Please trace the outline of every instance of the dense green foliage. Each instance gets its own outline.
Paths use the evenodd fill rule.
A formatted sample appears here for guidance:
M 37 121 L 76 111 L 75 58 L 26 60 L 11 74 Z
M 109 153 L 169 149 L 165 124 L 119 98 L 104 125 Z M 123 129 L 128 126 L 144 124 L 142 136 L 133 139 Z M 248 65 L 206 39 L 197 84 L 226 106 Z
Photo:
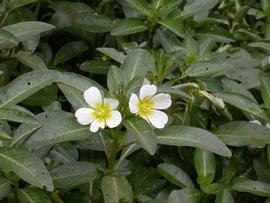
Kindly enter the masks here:
M 80 0 L 0 0 L 0 188 L 0 202 L 17 203 L 75 203 L 253 203 L 270 202 L 270 110 L 270 0 Z M 90 132 L 89 125 L 80 125 L 74 115 L 76 110 L 87 106 L 82 93 L 91 86 L 98 87 L 104 96 L 119 99 L 123 121 L 118 127 L 101 129 L 96 133 Z M 139 91 L 145 78 L 157 86 L 159 92 L 171 94 L 172 106 L 165 111 L 170 118 L 164 129 L 157 129 L 138 116 L 130 113 L 128 106 L 130 95 Z

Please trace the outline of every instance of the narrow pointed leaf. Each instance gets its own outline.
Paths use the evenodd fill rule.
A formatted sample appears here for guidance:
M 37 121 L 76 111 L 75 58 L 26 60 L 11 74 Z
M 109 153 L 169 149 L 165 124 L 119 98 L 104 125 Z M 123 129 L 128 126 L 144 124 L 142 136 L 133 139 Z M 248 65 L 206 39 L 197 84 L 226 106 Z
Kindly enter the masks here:
M 51 171 L 51 175 L 55 186 L 57 188 L 69 188 L 91 182 L 92 181 L 99 177 L 99 173 L 97 169 L 97 165 L 89 162 L 76 162 L 72 163 L 64 164 L 56 168 L 55 168 Z
M 159 144 L 177 146 L 189 146 L 199 148 L 210 151 L 222 156 L 229 157 L 231 156 L 231 152 L 222 141 L 213 134 L 210 132 L 203 129 L 193 127 L 183 126 L 170 126 L 165 129 L 158 131 L 157 134 L 158 142 Z
M 125 55 L 121 52 L 113 48 L 99 47 L 101 48 L 97 48 L 97 52 L 98 51 L 108 56 L 118 62 L 122 64 L 123 64 L 124 60 L 125 62 L 126 56 L 127 55 Z
M 47 67 L 43 60 L 38 56 L 36 55 L 31 54 L 28 52 L 22 51 L 18 51 L 15 56 L 16 56 L 17 59 L 23 64 L 33 69 L 34 70 L 43 69 L 47 69 Z
M 123 70 L 124 80 L 126 85 L 129 81 L 131 81 L 134 77 L 138 76 L 140 76 L 144 77 L 146 73 L 146 72 L 151 71 L 153 72 L 155 69 L 155 64 L 153 56 L 147 51 L 142 49 L 136 49 L 129 54 L 124 62 L 121 67 L 121 69 Z
M 0 28 L 0 50 L 3 49 L 7 48 L 11 48 L 17 46 L 19 42 L 18 41 L 14 35 L 6 30 Z
M 125 177 L 121 176 L 115 176 L 117 177 L 111 176 L 104 176 L 102 179 L 101 184 L 101 188 L 102 190 L 105 203 L 121 203 L 123 202 L 128 203 L 132 203 L 133 201 L 133 193 L 132 188 L 129 184 Z
M 45 188 L 49 191 L 52 191 L 54 187 L 53 184 L 52 180 L 45 166 L 41 160 L 39 158 L 27 151 L 19 149 L 2 147 L 4 148 L 0 148 L 0 167 L 12 171 L 22 179 L 27 182 L 39 188 Z
M 22 123 L 38 123 L 38 121 L 32 113 L 25 111 L 25 109 L 21 107 L 17 106 L 13 106 L 11 107 L 6 107 L 0 108 L 0 120 L 5 120 Z
M 129 35 L 145 31 L 146 29 L 147 31 L 147 27 L 144 23 L 144 22 L 138 19 L 125 19 L 121 21 L 111 30 L 111 35 L 114 36 L 122 36 Z
M 55 28 L 54 26 L 44 22 L 34 21 L 29 21 L 25 22 L 22 22 L 6 26 L 2 28 L 2 29 L 6 30 L 11 33 L 16 37 L 19 42 L 23 41 L 39 34 L 53 29 Z
M 157 142 L 156 139 L 155 134 L 153 130 L 149 124 L 145 121 L 141 119 L 137 118 L 134 118 L 126 120 L 124 122 L 125 127 L 132 133 L 140 144 L 142 148 L 152 155 L 155 153 L 156 149 Z
M 270 129 L 269 129 L 264 126 L 253 123 L 252 123 L 245 121 L 233 121 L 220 126 L 215 130 L 215 134 L 221 139 L 228 145 L 240 147 L 241 146 L 249 146 L 247 145 L 259 146 L 267 144 L 270 144 Z
M 266 121 L 269 121 L 269 117 L 263 109 L 256 103 L 252 100 L 245 96 L 239 94 L 227 92 L 222 92 L 224 93 L 217 93 L 214 95 L 224 100 L 225 102 L 238 108 L 245 112 L 249 113 L 257 117 Z
M 0 177 L 0 200 L 1 200 L 7 196 L 8 196 L 10 189 L 11 182 L 7 179 L 3 177 Z
M 187 173 L 180 168 L 172 164 L 168 164 L 164 163 L 165 164 L 159 164 L 157 170 L 158 168 L 158 172 L 167 179 L 167 180 L 180 187 L 194 188 L 194 185 Z
M 44 191 L 34 188 L 26 188 L 22 189 L 19 189 L 17 194 L 19 199 L 21 203 L 52 203 L 52 202 L 49 197 Z
M 59 72 L 51 70 L 36 70 L 38 71 L 34 71 L 26 73 L 18 77 L 0 90 L 0 107 L 3 107 L 7 105 L 12 105 L 16 104 L 20 102 L 31 95 L 35 93 L 46 86 L 50 85 L 51 83 L 55 81 L 59 73 Z

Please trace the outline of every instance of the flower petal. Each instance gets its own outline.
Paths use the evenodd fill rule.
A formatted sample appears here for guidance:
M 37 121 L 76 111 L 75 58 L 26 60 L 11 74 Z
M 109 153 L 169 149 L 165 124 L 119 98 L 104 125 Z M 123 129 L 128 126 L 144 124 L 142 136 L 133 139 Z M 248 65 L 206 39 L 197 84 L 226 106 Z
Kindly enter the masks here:
M 161 93 L 159 94 L 158 94 L 152 97 L 151 100 L 154 104 L 153 108 L 156 109 L 166 109 L 170 107 L 172 103 L 171 98 L 172 97 L 168 94 Z
M 113 128 L 117 126 L 121 123 L 122 119 L 122 117 L 119 111 L 112 111 L 110 112 L 111 114 L 111 118 L 106 120 L 106 124 L 107 124 L 109 128 Z
M 144 78 L 143 85 L 150 85 L 150 81 L 146 78 Z
M 95 108 L 97 103 L 102 103 L 102 99 L 101 94 L 99 89 L 95 87 L 91 87 L 85 91 L 84 92 L 84 98 L 88 105 L 89 105 L 93 108 Z
M 145 97 L 150 98 L 157 92 L 157 89 L 155 85 L 143 85 L 140 90 L 140 98 L 141 100 L 145 98 Z
M 99 124 L 97 120 L 96 120 L 92 122 L 90 126 L 90 131 L 95 133 L 96 132 L 97 132 L 99 128 Z
M 137 108 L 139 101 L 138 96 L 136 94 L 132 93 L 130 97 L 129 104 L 129 106 L 130 112 L 135 114 L 138 113 L 138 106 Z
M 91 123 L 94 119 L 94 117 L 92 115 L 93 110 L 88 108 L 82 108 L 78 109 L 75 113 L 75 117 L 76 117 L 78 122 L 82 125 L 87 125 Z
M 152 114 L 149 116 L 147 116 L 148 119 L 151 124 L 155 127 L 160 129 L 165 127 L 165 125 L 168 121 L 168 117 L 167 114 L 161 111 L 157 110 L 153 110 Z
M 120 102 L 116 99 L 109 98 L 105 98 L 104 100 L 104 104 L 109 104 L 110 106 L 110 110 L 116 109 L 118 107 L 119 103 Z
M 103 121 L 99 123 L 99 127 L 103 129 L 105 128 L 105 121 Z

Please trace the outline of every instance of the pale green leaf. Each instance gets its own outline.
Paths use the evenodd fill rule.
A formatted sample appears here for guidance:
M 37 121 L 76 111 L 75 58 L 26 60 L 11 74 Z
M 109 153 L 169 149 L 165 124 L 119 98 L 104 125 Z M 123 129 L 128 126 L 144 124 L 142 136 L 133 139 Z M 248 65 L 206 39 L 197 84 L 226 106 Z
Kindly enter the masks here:
M 20 177 L 20 178 L 33 185 L 40 188 L 45 188 L 49 191 L 52 191 L 54 187 L 52 181 L 52 180 L 45 166 L 41 160 L 34 155 L 27 151 L 19 149 L 2 147 L 1 149 L 0 147 L 0 167 L 9 170 L 13 172 Z
M 127 120 L 126 121 L 125 119 L 124 124 L 126 127 L 132 134 L 137 140 L 140 144 L 142 148 L 152 155 L 155 153 L 156 149 L 157 142 L 156 139 L 155 134 L 152 128 L 151 127 L 145 120 L 137 118 L 132 118 Z
M 157 132 L 158 143 L 163 145 L 182 146 L 187 146 L 199 148 L 210 151 L 222 156 L 229 157 L 231 156 L 231 152 L 222 141 L 213 134 L 210 132 L 203 129 L 193 127 L 185 126 L 170 126 L 166 128 Z
M 128 182 L 125 177 L 121 176 L 111 176 L 107 175 L 102 178 L 101 184 L 101 188 L 102 190 L 105 203 L 121 203 L 123 202 L 128 203 L 132 203 L 133 201 L 133 192 L 132 188 Z
M 241 146 L 253 145 L 254 146 L 258 145 L 259 146 L 267 144 L 270 144 L 270 129 L 269 129 L 264 126 L 263 126 L 245 121 L 232 121 L 234 122 L 229 122 L 224 124 L 220 126 L 215 130 L 215 134 L 221 139 L 228 145 L 240 147 Z
M 18 51 L 15 56 L 21 63 L 33 69 L 34 70 L 43 69 L 47 69 L 47 67 L 43 60 L 38 56 L 36 55 L 31 54 L 28 52 L 22 51 Z
M 19 189 L 17 193 L 19 201 L 22 203 L 52 203 L 52 202 L 48 196 L 44 191 L 34 188 L 25 188 L 23 189 Z
M 64 164 L 56 168 L 55 168 L 51 171 L 51 175 L 55 186 L 57 188 L 69 188 L 87 183 L 88 183 L 94 180 L 98 177 L 99 177 L 99 174 L 97 170 L 97 165 L 94 164 L 89 162 L 73 162 L 75 163 Z

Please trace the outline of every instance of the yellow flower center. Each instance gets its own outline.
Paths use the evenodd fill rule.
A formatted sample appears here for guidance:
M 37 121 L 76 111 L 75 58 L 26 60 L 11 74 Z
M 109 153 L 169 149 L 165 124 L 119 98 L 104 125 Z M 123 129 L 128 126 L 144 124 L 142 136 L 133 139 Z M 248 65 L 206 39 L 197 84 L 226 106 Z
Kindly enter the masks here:
M 151 115 L 153 110 L 154 102 L 152 102 L 149 98 L 145 97 L 147 98 L 142 98 L 144 99 L 140 100 L 137 106 L 137 107 L 139 111 L 139 115 L 142 117 L 146 116 L 150 116 Z
M 95 110 L 92 112 L 92 116 L 100 123 L 104 122 L 106 120 L 111 118 L 111 111 L 110 111 L 111 109 L 109 104 L 105 104 L 100 103 L 96 104 Z

